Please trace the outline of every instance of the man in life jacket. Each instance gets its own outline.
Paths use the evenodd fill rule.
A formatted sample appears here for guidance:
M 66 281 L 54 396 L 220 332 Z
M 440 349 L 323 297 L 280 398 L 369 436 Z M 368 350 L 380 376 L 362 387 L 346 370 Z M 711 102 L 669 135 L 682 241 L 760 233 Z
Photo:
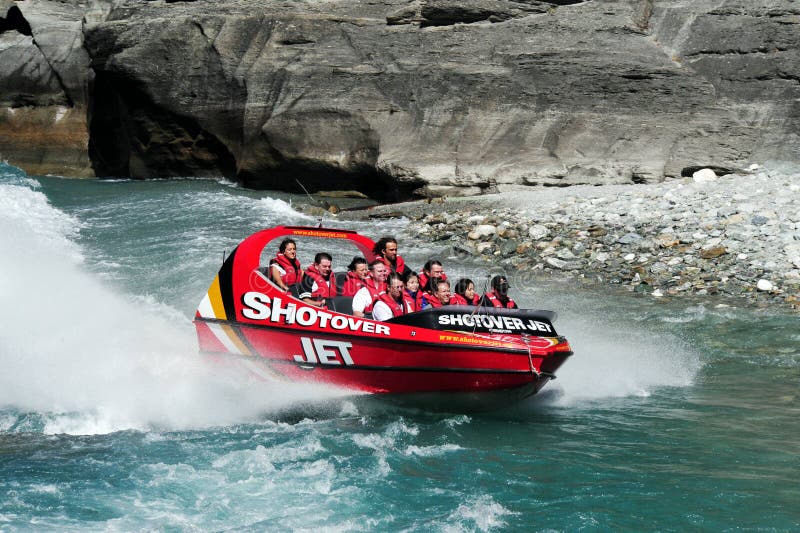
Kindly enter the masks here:
M 414 312 L 414 302 L 404 289 L 405 285 L 399 273 L 393 272 L 387 277 L 387 292 L 383 293 L 374 304 L 372 312 L 374 320 L 384 321 L 397 316 L 401 316 L 408 313 Z
M 355 256 L 347 268 L 348 270 L 345 281 L 342 288 L 342 296 L 353 296 L 362 288 L 366 286 L 365 282 L 369 275 L 369 270 L 367 261 L 363 257 Z
M 422 271 L 419 275 L 419 282 L 420 286 L 423 290 L 427 290 L 432 293 L 436 291 L 435 282 L 431 283 L 431 279 L 447 279 L 447 275 L 445 273 L 441 262 L 437 260 L 433 259 L 426 262 L 422 269 Z
M 425 309 L 429 307 L 436 308 L 450 304 L 451 296 L 450 283 L 446 280 L 439 279 L 436 283 L 436 290 L 433 295 L 427 294 L 423 296 L 422 309 Z
M 319 307 L 325 307 L 325 303 L 328 298 L 332 298 L 337 295 L 337 289 L 335 281 L 335 276 L 332 271 L 332 256 L 324 251 L 316 254 L 314 259 L 314 263 L 307 268 L 299 285 L 299 298 L 312 305 Z
M 508 295 L 509 284 L 506 277 L 502 275 L 498 275 L 492 278 L 491 283 L 492 289 L 484 294 L 480 302 L 480 306 L 503 308 L 514 309 L 518 308 L 517 304 Z
M 295 240 L 287 238 L 280 242 L 278 253 L 275 258 L 270 260 L 270 279 L 284 291 L 288 291 L 290 286 L 300 282 L 303 275 L 303 271 L 300 263 L 297 257 L 297 249 Z
M 376 260 L 369 264 L 370 276 L 364 279 L 365 286 L 357 291 L 353 298 L 352 307 L 354 316 L 359 317 L 364 317 L 366 313 L 371 313 L 374 303 L 386 289 L 386 280 L 389 274 L 388 268 L 380 260 Z
M 432 296 L 436 292 L 438 279 L 446 280 L 447 276 L 444 272 L 441 262 L 437 260 L 430 260 L 425 263 L 422 273 L 419 276 L 419 282 L 420 288 L 417 294 L 417 308 L 422 310 L 422 300 L 423 296 Z
M 394 237 L 388 236 L 382 238 L 376 242 L 373 251 L 377 259 L 380 259 L 391 272 L 396 272 L 404 276 L 409 269 L 403 259 L 398 253 L 398 244 Z

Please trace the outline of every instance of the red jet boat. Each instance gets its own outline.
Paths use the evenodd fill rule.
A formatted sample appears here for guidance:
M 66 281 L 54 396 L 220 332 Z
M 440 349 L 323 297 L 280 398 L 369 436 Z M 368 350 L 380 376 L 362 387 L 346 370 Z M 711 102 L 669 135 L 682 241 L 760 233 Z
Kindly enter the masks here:
M 353 231 L 316 227 L 280 226 L 257 232 L 246 239 L 227 257 L 197 311 L 194 321 L 201 351 L 208 354 L 237 356 L 266 365 L 265 372 L 292 381 L 328 384 L 359 392 L 401 398 L 455 397 L 462 394 L 477 402 L 499 396 L 504 401 L 520 399 L 534 394 L 555 377 L 554 373 L 572 352 L 567 340 L 557 334 L 553 324 L 555 312 L 463 306 L 448 306 L 411 313 L 382 322 L 350 315 L 352 298 L 338 296 L 328 300 L 326 309 L 310 305 L 286 292 L 270 281 L 262 268 L 265 249 L 274 240 L 290 237 L 297 241 L 299 250 L 330 251 L 351 243 L 370 262 L 374 257 L 372 240 Z M 303 244 L 304 238 L 313 241 L 313 248 Z

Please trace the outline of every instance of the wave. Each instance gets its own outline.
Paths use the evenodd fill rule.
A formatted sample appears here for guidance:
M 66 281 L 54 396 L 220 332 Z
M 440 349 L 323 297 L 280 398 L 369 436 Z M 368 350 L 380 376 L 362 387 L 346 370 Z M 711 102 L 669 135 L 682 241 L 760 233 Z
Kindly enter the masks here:
M 36 424 L 22 426 L 47 433 L 92 434 L 134 429 L 206 427 L 261 419 L 265 412 L 315 398 L 342 395 L 337 391 L 320 391 L 291 386 L 269 387 L 245 378 L 239 369 L 221 369 L 199 357 L 193 327 L 189 319 L 169 306 L 142 295 L 126 294 L 108 285 L 85 267 L 85 251 L 75 242 L 83 227 L 82 222 L 52 206 L 36 181 L 8 166 L 0 169 L 0 248 L 6 252 L 0 266 L 0 294 L 5 295 L 0 317 L 3 326 L 0 337 L 0 408 L 12 408 L 24 419 L 27 413 L 39 413 Z

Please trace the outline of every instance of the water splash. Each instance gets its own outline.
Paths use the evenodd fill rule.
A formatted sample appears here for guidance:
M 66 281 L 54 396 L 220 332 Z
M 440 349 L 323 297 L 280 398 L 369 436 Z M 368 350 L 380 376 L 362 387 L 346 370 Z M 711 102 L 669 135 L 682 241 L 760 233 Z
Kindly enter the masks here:
M 7 252 L 0 268 L 0 289 L 5 303 L 0 308 L 0 320 L 5 325 L 0 335 L 0 405 L 42 414 L 41 432 L 49 433 L 94 434 L 130 429 L 205 427 L 257 419 L 267 412 L 284 408 L 295 402 L 342 396 L 342 391 L 287 386 L 267 387 L 244 376 L 240 370 L 211 365 L 199 358 L 193 328 L 188 318 L 168 306 L 151 299 L 120 293 L 84 270 L 84 255 L 72 239 L 82 230 L 77 220 L 52 207 L 45 196 L 27 181 L 7 178 L 0 186 L 0 248 Z

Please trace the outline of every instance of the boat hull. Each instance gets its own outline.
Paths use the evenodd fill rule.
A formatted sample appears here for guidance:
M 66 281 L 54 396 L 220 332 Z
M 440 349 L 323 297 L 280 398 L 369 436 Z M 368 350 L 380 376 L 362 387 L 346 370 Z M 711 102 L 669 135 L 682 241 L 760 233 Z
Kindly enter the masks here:
M 385 394 L 454 393 L 473 393 L 520 390 L 522 397 L 536 393 L 553 375 L 539 372 L 543 357 L 530 355 L 528 349 L 522 346 L 511 348 L 445 345 L 434 342 L 403 342 L 361 337 L 355 335 L 297 331 L 290 328 L 266 327 L 217 321 L 195 320 L 202 351 L 212 354 L 233 354 L 259 361 L 266 366 L 274 377 L 294 382 L 320 383 L 342 387 L 359 392 Z M 228 342 L 219 341 L 222 335 Z M 555 366 L 552 359 L 549 366 Z

